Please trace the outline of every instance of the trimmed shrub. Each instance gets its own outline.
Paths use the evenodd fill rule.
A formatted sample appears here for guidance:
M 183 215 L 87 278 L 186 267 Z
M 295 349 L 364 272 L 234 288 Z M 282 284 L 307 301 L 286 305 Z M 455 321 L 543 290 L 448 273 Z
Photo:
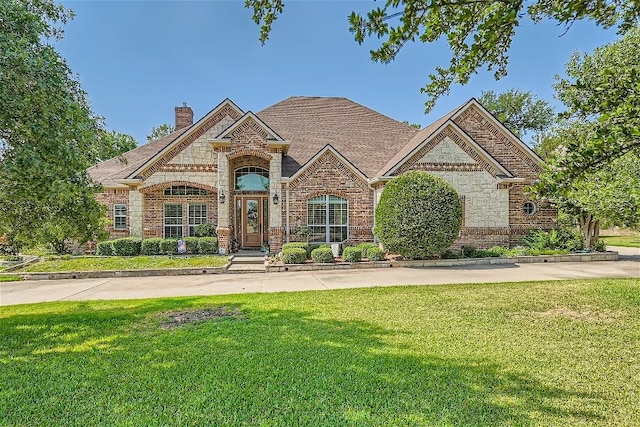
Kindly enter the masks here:
M 198 244 L 199 238 L 195 237 L 187 237 L 183 239 L 185 241 L 186 247 L 186 253 L 189 254 L 198 254 L 199 252 L 199 246 Z
M 378 249 L 378 245 L 374 243 L 370 242 L 366 242 L 362 243 L 359 243 L 355 248 L 359 249 L 363 257 L 367 257 L 367 252 L 370 248 L 374 248 Z
M 146 255 L 161 255 L 160 243 L 162 239 L 158 238 L 150 238 L 148 239 L 144 239 L 141 244 L 141 254 Z
M 410 259 L 426 258 L 439 255 L 449 248 L 457 237 L 462 223 L 462 207 L 458 195 L 453 187 L 443 179 L 421 171 L 409 171 L 388 182 L 383 191 L 376 211 L 374 232 L 389 252 L 399 254 Z
M 462 246 L 461 251 L 462 256 L 468 258 L 474 258 L 478 257 L 478 250 L 476 247 L 472 246 Z
M 350 247 L 345 247 L 342 253 L 342 259 L 346 262 L 358 262 L 361 260 L 362 256 L 361 250 L 357 247 L 350 246 Z
M 216 237 L 216 233 L 214 225 L 208 222 L 206 222 L 196 226 L 194 230 L 195 236 L 200 237 Z
M 310 243 L 308 244 L 309 250 L 308 248 L 309 257 L 313 250 L 320 248 L 327 248 L 331 249 L 331 244 L 325 243 Z
M 101 256 L 113 256 L 114 254 L 113 240 L 107 240 L 109 241 L 98 242 L 96 245 L 96 255 Z
M 135 256 L 140 255 L 141 248 L 141 244 L 142 240 L 137 238 L 127 237 L 129 238 L 125 238 L 117 239 L 113 241 L 113 254 L 117 256 Z
M 160 242 L 160 249 L 162 254 L 168 255 L 172 255 L 177 253 L 177 249 L 178 239 L 173 238 L 169 238 L 167 239 L 162 239 Z
M 304 264 L 307 259 L 307 253 L 305 249 L 300 247 L 290 247 L 282 250 L 282 260 L 284 264 Z
M 385 255 L 384 251 L 377 247 L 371 247 L 367 250 L 367 254 L 366 256 L 369 261 L 381 261 L 385 259 Z
M 310 258 L 311 254 L 311 249 L 312 251 L 310 244 L 306 242 L 289 242 L 291 243 L 286 243 L 282 245 L 282 250 L 294 248 L 301 248 L 305 250 L 306 254 L 306 258 Z
M 321 247 L 314 249 L 311 253 L 311 258 L 314 262 L 319 263 L 331 263 L 335 262 L 334 256 L 332 251 L 330 247 Z
M 218 239 L 215 237 L 202 237 L 198 239 L 198 248 L 200 254 L 217 254 L 218 250 Z

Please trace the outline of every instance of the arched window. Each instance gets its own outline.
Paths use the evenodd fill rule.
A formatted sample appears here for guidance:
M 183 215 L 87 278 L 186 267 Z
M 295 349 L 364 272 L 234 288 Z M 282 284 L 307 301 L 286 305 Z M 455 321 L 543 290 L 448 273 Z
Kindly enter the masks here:
M 314 242 L 327 243 L 332 242 L 337 243 L 348 239 L 348 203 L 346 199 L 332 195 L 323 195 L 309 199 L 307 203 L 308 213 L 308 225 L 312 232 L 309 238 L 309 242 Z
M 537 206 L 534 202 L 528 201 L 526 202 L 525 202 L 523 206 L 523 210 L 525 214 L 530 216 L 536 214 L 538 209 Z
M 244 167 L 235 170 L 235 189 L 239 191 L 269 191 L 269 171 L 259 167 Z
M 189 186 L 181 185 L 176 185 L 178 186 L 173 186 L 165 188 L 164 193 L 165 196 L 179 196 L 200 195 L 208 195 L 207 191 L 203 189 Z

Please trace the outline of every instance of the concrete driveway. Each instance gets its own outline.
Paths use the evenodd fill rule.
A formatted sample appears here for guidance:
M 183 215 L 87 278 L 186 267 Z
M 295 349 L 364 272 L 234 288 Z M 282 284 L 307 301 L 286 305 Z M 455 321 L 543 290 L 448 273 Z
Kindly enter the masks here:
M 276 273 L 216 274 L 212 275 L 91 279 L 11 282 L 0 282 L 0 306 L 50 301 L 112 299 L 128 299 L 265 292 L 320 290 L 380 286 L 409 285 L 432 285 L 460 283 L 513 282 L 539 280 L 554 280 L 600 278 L 635 278 L 640 280 L 640 248 L 609 248 L 620 252 L 621 261 L 562 263 L 546 263 L 430 268 L 387 268 Z

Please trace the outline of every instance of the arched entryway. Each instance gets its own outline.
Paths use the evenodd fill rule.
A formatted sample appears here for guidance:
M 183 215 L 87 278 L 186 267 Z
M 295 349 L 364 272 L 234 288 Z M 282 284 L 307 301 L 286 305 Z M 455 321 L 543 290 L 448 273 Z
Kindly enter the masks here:
M 268 245 L 269 239 L 269 190 L 270 186 L 269 173 L 269 160 L 256 156 L 244 156 L 231 160 L 230 165 L 230 182 L 232 189 L 232 201 L 231 211 L 232 238 L 241 249 L 256 249 Z

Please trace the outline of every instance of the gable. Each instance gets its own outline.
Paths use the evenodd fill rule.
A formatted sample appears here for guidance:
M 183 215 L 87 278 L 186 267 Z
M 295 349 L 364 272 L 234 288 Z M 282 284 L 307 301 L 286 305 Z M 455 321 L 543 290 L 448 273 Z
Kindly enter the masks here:
M 419 163 L 433 164 L 438 163 L 461 164 L 477 164 L 477 162 L 450 138 L 447 136 L 420 159 L 416 162 Z
M 473 98 L 468 104 L 455 115 L 451 119 L 456 125 L 488 153 L 501 164 L 506 166 L 513 175 L 524 178 L 535 179 L 542 171 L 542 159 L 503 125 L 480 104 Z
M 472 139 L 467 135 L 453 122 L 448 122 L 422 142 L 390 171 L 390 175 L 399 175 L 408 170 L 441 171 L 459 171 L 463 172 L 484 171 L 495 177 L 512 177 L 513 175 Z
M 149 159 L 145 163 L 130 174 L 127 178 L 138 178 L 147 179 L 154 173 L 160 170 L 171 161 L 174 164 L 184 164 L 189 161 L 187 164 L 193 164 L 190 162 L 196 156 L 203 153 L 208 160 L 199 160 L 197 164 L 208 164 L 212 162 L 211 157 L 207 157 L 206 152 L 202 145 L 207 138 L 207 135 L 217 134 L 241 117 L 243 113 L 231 100 L 226 99 L 196 123 L 191 126 L 181 135 L 165 148 Z M 185 153 L 182 158 L 174 159 L 197 140 L 200 140 L 200 144 L 197 144 L 192 150 Z
M 315 182 L 318 191 L 324 191 L 327 189 L 334 189 L 343 190 L 356 187 L 369 191 L 368 179 L 354 166 L 331 146 L 328 146 L 319 152 L 296 172 L 290 179 L 289 186 L 292 189 Z

